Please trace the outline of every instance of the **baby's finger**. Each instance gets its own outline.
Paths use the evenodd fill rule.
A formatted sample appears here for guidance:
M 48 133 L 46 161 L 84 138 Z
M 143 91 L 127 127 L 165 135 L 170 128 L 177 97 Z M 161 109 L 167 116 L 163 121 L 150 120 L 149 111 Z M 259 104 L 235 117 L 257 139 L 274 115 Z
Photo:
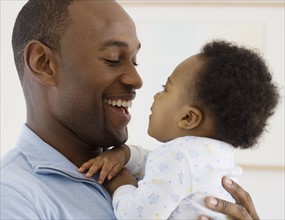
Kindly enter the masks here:
M 123 166 L 120 165 L 122 164 L 117 164 L 117 165 L 113 167 L 113 168 L 109 173 L 107 179 L 110 180 L 115 176 L 122 170 Z
M 100 160 L 96 160 L 89 169 L 87 173 L 86 172 L 86 177 L 90 177 L 92 176 L 101 169 L 104 163 L 104 161 Z
M 98 182 L 100 184 L 102 184 L 112 169 L 113 168 L 113 164 L 112 164 L 109 162 L 105 163 L 104 162 L 104 166 L 103 164 L 99 177 Z
M 90 159 L 90 160 L 82 164 L 81 167 L 79 167 L 78 171 L 80 172 L 84 172 L 85 171 L 91 167 L 95 160 L 96 159 Z

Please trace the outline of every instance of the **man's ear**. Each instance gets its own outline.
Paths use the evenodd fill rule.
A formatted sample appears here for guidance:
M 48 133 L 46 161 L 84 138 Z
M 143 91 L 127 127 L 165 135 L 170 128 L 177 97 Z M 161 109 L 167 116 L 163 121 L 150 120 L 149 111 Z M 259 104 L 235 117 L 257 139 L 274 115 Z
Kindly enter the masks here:
M 35 78 L 41 83 L 45 85 L 49 85 L 52 86 L 56 84 L 56 68 L 55 61 L 56 61 L 53 53 L 51 49 L 42 43 L 36 40 L 32 40 L 26 45 L 24 53 L 24 59 L 27 67 L 30 73 Z
M 203 115 L 201 111 L 197 108 L 192 106 L 187 106 L 184 111 L 183 114 L 180 118 L 179 122 L 178 123 L 178 127 L 188 130 L 193 129 L 199 126 L 202 121 L 203 117 Z

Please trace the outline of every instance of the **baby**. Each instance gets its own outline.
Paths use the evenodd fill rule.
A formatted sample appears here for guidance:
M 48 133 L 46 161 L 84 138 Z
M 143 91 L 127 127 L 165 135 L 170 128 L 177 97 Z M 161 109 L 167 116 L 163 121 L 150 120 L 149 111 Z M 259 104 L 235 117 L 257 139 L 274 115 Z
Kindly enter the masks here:
M 195 219 L 202 214 L 214 219 L 226 219 L 227 217 L 206 208 L 204 204 L 205 197 L 210 195 L 234 202 L 233 198 L 224 190 L 221 184 L 221 176 L 227 176 L 235 180 L 237 176 L 241 174 L 241 168 L 234 164 L 234 148 L 246 149 L 254 146 L 266 127 L 268 118 L 273 114 L 278 102 L 279 96 L 277 86 L 273 83 L 271 75 L 263 59 L 256 52 L 226 41 L 212 41 L 204 46 L 200 53 L 188 58 L 177 66 L 163 87 L 163 91 L 159 92 L 155 95 L 149 120 L 148 135 L 164 143 L 151 153 L 138 146 L 126 146 L 116 147 L 83 164 L 79 171 L 83 172 L 89 169 L 85 176 L 90 177 L 101 169 L 98 182 L 102 184 L 106 177 L 110 182 L 115 181 L 115 189 L 106 188 L 113 197 L 114 212 L 118 219 Z M 115 177 L 124 166 L 140 181 L 132 183 Z M 117 162 L 113 159 L 116 154 Z

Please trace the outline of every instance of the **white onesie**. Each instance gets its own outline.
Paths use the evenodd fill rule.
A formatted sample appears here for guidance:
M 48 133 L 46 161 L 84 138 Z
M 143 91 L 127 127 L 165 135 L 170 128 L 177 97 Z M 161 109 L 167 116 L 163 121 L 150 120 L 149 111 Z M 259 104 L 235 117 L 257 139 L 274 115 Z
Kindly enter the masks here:
M 159 146 L 156 150 L 149 152 L 138 146 L 130 146 L 131 157 L 126 167 L 130 170 L 132 174 L 141 179 L 138 183 L 138 188 L 131 185 L 125 185 L 118 188 L 113 195 L 113 203 L 115 215 L 119 219 L 196 219 L 199 215 L 203 214 L 214 219 L 227 219 L 227 216 L 207 209 L 204 204 L 204 200 L 206 196 L 211 195 L 233 202 L 235 201 L 224 189 L 221 184 L 221 180 L 223 176 L 227 176 L 236 181 L 236 177 L 242 173 L 242 169 L 234 164 L 234 147 L 230 144 L 209 138 L 190 136 L 177 138 Z

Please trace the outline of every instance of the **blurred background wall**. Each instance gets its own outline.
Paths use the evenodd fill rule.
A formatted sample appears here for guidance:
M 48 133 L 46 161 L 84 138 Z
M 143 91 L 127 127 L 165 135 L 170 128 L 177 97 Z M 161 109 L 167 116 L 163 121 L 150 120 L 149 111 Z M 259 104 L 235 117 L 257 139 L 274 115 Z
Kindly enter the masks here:
M 129 126 L 129 138 L 128 143 L 141 145 L 152 150 L 161 144 L 147 135 L 148 118 L 154 94 L 161 89 L 161 85 L 165 83 L 166 79 L 172 72 L 176 65 L 189 56 L 197 53 L 204 43 L 213 39 L 224 39 L 237 42 L 252 48 L 258 48 L 267 61 L 270 68 L 274 74 L 274 79 L 278 82 L 282 99 L 275 115 L 271 118 L 267 133 L 263 135 L 258 146 L 252 150 L 236 151 L 236 162 L 243 167 L 244 172 L 239 181 L 244 188 L 249 191 L 255 203 L 257 211 L 262 219 L 284 219 L 284 75 L 284 1 L 161 1 L 118 0 L 136 22 L 139 39 L 142 44 L 142 48 L 138 55 L 139 71 L 144 82 L 143 88 L 139 91 L 131 109 L 132 120 Z M 25 121 L 25 104 L 13 60 L 11 41 L 11 37 L 14 20 L 21 7 L 27 1 L 1 0 L 1 156 L 13 147 L 22 125 Z

